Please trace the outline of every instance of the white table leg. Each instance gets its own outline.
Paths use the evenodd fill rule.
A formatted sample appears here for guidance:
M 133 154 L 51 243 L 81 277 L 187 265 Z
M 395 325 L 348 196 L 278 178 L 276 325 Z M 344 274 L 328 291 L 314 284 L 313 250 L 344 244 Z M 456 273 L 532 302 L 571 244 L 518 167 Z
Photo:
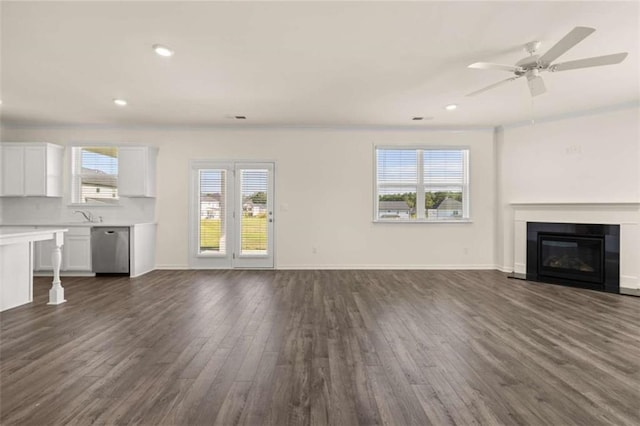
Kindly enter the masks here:
M 52 254 L 53 278 L 52 286 L 49 292 L 49 301 L 48 305 L 57 305 L 66 302 L 64 298 L 64 289 L 61 285 L 60 276 L 60 271 L 62 256 L 61 247 L 63 244 L 63 232 L 55 233 L 55 247 Z

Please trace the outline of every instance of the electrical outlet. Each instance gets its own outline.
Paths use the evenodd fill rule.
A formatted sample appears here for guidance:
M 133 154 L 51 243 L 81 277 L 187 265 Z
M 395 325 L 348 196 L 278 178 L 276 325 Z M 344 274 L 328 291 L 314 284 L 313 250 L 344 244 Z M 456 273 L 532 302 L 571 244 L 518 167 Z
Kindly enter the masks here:
M 312 250 L 311 248 L 312 254 L 317 254 L 317 247 L 313 246 L 312 245 Z

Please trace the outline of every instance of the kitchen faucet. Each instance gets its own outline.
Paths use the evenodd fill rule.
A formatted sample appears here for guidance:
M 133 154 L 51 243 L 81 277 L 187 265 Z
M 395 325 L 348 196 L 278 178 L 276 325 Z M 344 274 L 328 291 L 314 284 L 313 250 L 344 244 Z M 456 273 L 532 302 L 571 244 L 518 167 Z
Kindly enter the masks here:
M 88 211 L 77 210 L 73 212 L 75 213 L 79 213 L 89 222 L 94 222 L 94 217 L 92 213 Z

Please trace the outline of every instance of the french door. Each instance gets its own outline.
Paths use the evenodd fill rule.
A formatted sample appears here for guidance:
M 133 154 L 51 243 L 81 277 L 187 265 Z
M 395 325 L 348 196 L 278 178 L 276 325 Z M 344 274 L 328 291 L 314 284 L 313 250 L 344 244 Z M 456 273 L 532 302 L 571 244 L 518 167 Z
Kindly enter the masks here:
M 273 210 L 274 188 L 274 164 L 261 162 L 225 162 L 193 161 L 191 166 L 190 227 L 190 267 L 197 269 L 222 268 L 274 268 Z

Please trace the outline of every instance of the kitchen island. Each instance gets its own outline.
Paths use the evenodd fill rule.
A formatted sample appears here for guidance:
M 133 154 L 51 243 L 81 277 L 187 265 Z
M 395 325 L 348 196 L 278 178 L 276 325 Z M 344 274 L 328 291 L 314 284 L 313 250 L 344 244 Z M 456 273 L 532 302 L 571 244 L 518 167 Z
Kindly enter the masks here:
M 108 220 L 101 222 L 90 222 L 43 220 L 31 220 L 21 222 L 3 223 L 3 227 L 38 228 L 67 228 L 60 272 L 60 276 L 95 276 L 92 263 L 91 230 L 95 227 L 126 227 L 130 229 L 129 247 L 130 265 L 129 272 L 131 278 L 141 276 L 155 269 L 155 259 L 157 223 L 153 222 L 121 221 Z M 35 243 L 34 254 L 34 276 L 52 276 L 51 255 L 55 245 L 50 241 L 44 241 Z
M 60 283 L 61 248 L 64 242 L 64 233 L 69 229 L 63 228 L 41 228 L 35 229 L 31 227 L 0 227 L 0 312 L 31 302 L 33 298 L 33 247 L 35 242 L 40 241 L 53 240 L 55 247 L 52 254 L 52 262 L 54 271 L 52 286 L 49 292 L 49 305 L 55 305 L 65 302 L 64 295 L 64 290 Z

